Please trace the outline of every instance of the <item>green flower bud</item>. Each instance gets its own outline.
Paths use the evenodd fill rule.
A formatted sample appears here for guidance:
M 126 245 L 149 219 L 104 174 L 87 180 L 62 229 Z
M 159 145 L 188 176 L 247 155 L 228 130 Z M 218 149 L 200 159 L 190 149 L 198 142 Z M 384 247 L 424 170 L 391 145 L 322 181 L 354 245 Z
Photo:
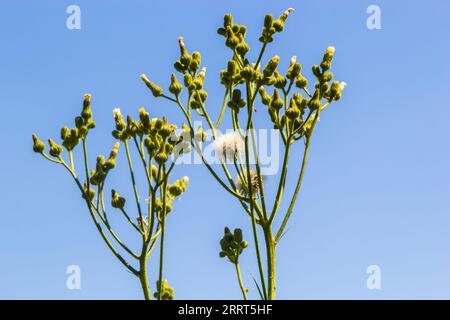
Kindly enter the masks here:
M 162 300 L 173 300 L 174 296 L 174 290 L 169 284 L 167 280 L 163 280 L 161 286 L 159 280 L 157 280 L 156 285 L 157 290 L 154 294 L 155 299 L 156 298 L 160 298 Z M 162 292 L 160 293 L 159 294 L 159 289 Z
M 199 52 L 195 52 L 192 54 L 192 58 L 190 62 L 189 67 L 190 71 L 194 73 L 197 71 L 201 64 L 201 56 Z
M 51 156 L 55 157 L 59 157 L 61 154 L 62 150 L 63 150 L 61 145 L 56 144 L 52 139 L 49 139 L 48 142 L 50 147 L 50 151 L 49 152 Z
M 318 78 L 320 78 L 322 74 L 320 70 L 318 65 L 313 65 L 312 70 L 313 74 Z
M 151 172 L 152 176 L 155 181 L 158 179 L 158 171 L 159 171 L 157 167 L 154 165 L 152 165 L 151 168 Z
M 83 105 L 83 109 L 81 114 L 82 118 L 86 121 L 92 118 L 91 103 L 90 105 L 91 94 L 85 94 L 84 96 Z
M 95 194 L 96 194 L 94 189 L 89 187 L 88 189 L 88 185 L 89 186 L 87 181 L 85 181 L 84 184 L 84 192 L 82 196 L 82 198 L 86 200 L 91 201 L 95 198 Z M 86 198 L 86 195 L 88 195 L 88 198 Z
M 241 56 L 245 56 L 245 55 L 250 49 L 250 48 L 247 43 L 246 43 L 243 41 L 236 46 L 236 52 Z
M 279 56 L 274 56 L 263 69 L 263 74 L 265 78 L 272 76 L 278 65 L 279 61 Z
M 149 80 L 145 74 L 142 74 L 140 77 L 151 91 L 154 97 L 158 97 L 162 95 L 163 93 L 163 89 L 155 84 Z
M 302 95 L 299 93 L 295 93 L 292 98 L 293 98 L 294 101 L 296 106 L 300 108 L 302 103 L 303 99 Z
M 286 78 L 292 80 L 299 76 L 301 71 L 301 64 L 296 62 L 296 56 L 292 57 L 289 68 L 286 74 Z
M 265 14 L 264 23 L 264 27 L 270 29 L 272 26 L 274 18 L 273 17 L 271 14 L 267 14 L 266 16 Z
M 190 88 L 191 87 L 193 83 L 193 79 L 191 75 L 192 74 L 186 73 L 184 75 L 184 84 L 186 88 Z
M 154 156 L 156 162 L 160 165 L 164 164 L 168 160 L 168 156 L 167 154 L 163 152 L 160 152 L 156 154 L 155 157 Z
M 77 116 L 76 118 L 75 116 L 75 126 L 78 130 L 79 129 L 84 125 L 84 121 L 82 117 L 81 116 Z
M 246 105 L 246 101 L 241 98 L 242 93 L 241 92 L 239 89 L 235 89 L 232 93 L 231 98 L 227 105 L 229 107 L 237 112 Z
M 299 117 L 300 113 L 300 110 L 297 108 L 292 108 L 292 107 L 287 109 L 285 114 L 288 119 L 293 120 Z
M 274 72 L 274 83 L 273 83 L 275 87 L 281 89 L 285 87 L 287 82 L 285 78 L 276 70 Z
M 173 94 L 177 96 L 180 94 L 183 88 L 181 84 L 179 83 L 174 74 L 172 74 L 171 79 L 171 83 L 169 87 L 169 91 Z
M 111 198 L 111 206 L 115 208 L 122 209 L 124 208 L 126 201 L 126 199 L 122 197 L 114 190 L 112 190 L 111 193 L 112 193 Z
M 308 107 L 309 107 L 311 111 L 318 110 L 321 106 L 321 100 L 319 96 L 319 90 L 316 90 L 313 96 L 309 101 L 308 103 Z
M 324 75 L 322 79 L 323 81 L 328 82 L 332 80 L 334 76 L 333 73 L 329 72 L 325 74 Z
M 250 65 L 246 65 L 240 72 L 240 75 L 244 80 L 249 81 L 253 80 L 255 77 L 256 76 L 255 71 Z
M 140 108 L 138 112 L 139 112 L 139 118 L 143 128 L 148 132 L 150 130 L 151 126 L 149 114 L 145 109 L 146 108 Z
M 300 74 L 297 78 L 296 82 L 296 86 L 301 89 L 307 88 L 306 87 L 308 84 L 308 80 L 305 78 Z
M 274 91 L 271 100 L 270 107 L 275 109 L 278 110 L 282 108 L 284 103 L 283 102 L 282 98 L 281 98 L 277 89 L 274 89 Z
M 126 125 L 122 114 L 121 113 L 120 108 L 117 108 L 113 109 L 113 114 L 115 121 L 115 126 L 118 131 L 122 131 L 125 129 Z
M 259 90 L 259 95 L 260 93 L 262 103 L 267 106 L 269 105 L 271 101 L 271 97 L 270 96 L 267 92 L 263 86 L 260 86 L 258 92 Z
M 67 139 L 70 135 L 70 129 L 66 126 L 65 126 L 61 128 L 60 135 L 62 140 L 63 140 Z
M 114 168 L 116 164 L 116 160 L 118 151 L 120 144 L 119 142 L 116 142 L 112 150 L 108 159 L 105 163 L 105 167 L 108 171 L 109 170 Z
M 44 142 L 43 142 L 38 138 L 36 134 L 34 134 L 32 135 L 33 143 L 33 151 L 37 153 L 41 153 L 45 150 L 45 146 Z

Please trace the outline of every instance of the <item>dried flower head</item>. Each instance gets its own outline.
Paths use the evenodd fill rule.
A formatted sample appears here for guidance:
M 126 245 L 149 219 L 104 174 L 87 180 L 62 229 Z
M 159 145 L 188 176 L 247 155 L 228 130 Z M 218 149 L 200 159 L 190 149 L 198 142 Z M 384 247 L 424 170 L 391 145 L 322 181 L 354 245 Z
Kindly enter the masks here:
M 247 173 L 246 171 L 242 174 L 244 175 L 244 179 L 243 180 L 238 176 L 235 182 L 236 187 L 239 193 L 245 196 L 249 195 L 249 189 L 247 183 Z M 257 194 L 259 192 L 260 188 L 259 178 L 257 173 L 255 169 L 250 171 L 250 176 L 251 190 L 253 195 Z M 262 181 L 264 184 L 264 178 L 262 175 Z
M 227 160 L 237 159 L 236 158 L 243 150 L 243 145 L 244 147 L 243 140 L 237 132 L 232 132 L 221 136 L 216 139 L 214 143 L 215 145 L 216 153 L 217 157 Z

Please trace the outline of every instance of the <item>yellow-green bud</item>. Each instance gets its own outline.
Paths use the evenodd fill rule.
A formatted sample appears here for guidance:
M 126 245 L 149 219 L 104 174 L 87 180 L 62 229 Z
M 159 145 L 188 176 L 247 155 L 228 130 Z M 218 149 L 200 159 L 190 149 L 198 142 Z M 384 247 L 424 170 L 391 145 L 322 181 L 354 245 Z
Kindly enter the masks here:
M 82 118 L 86 121 L 90 119 L 92 116 L 91 106 L 90 102 L 91 98 L 91 94 L 85 94 L 84 96 L 83 105 L 83 109 L 81 114 Z
M 125 205 L 126 201 L 125 198 L 121 197 L 115 190 L 112 190 L 111 193 L 112 193 L 111 198 L 111 203 L 112 207 L 120 209 L 123 209 Z
M 70 129 L 66 126 L 65 126 L 61 128 L 60 135 L 62 140 L 64 140 L 69 137 L 70 133 Z
M 146 85 L 151 91 L 153 95 L 153 96 L 158 97 L 162 95 L 163 93 L 163 89 L 155 84 L 149 80 L 145 74 L 143 74 L 139 77 L 145 82 Z
M 296 86 L 301 89 L 307 88 L 306 87 L 308 84 L 308 80 L 300 74 L 297 78 L 296 82 Z
M 37 153 L 41 153 L 45 150 L 45 146 L 44 142 L 43 142 L 38 138 L 36 134 L 34 134 L 32 135 L 33 143 L 33 151 Z
M 167 154 L 163 152 L 160 152 L 155 155 L 155 160 L 158 164 L 162 165 L 163 164 L 168 160 L 168 156 Z
M 273 83 L 275 87 L 280 89 L 284 88 L 287 82 L 285 78 L 277 71 L 279 70 L 275 70 L 274 73 L 274 83 Z
M 92 201 L 94 199 L 95 195 L 96 194 L 94 189 L 90 187 L 88 188 L 88 183 L 86 180 L 84 183 L 84 192 L 82 196 L 82 198 L 87 200 L 90 201 Z M 86 199 L 86 194 L 88 194 L 88 195 L 88 199 Z M 88 193 L 88 189 L 89 189 L 89 193 Z
M 274 92 L 271 99 L 270 107 L 275 109 L 278 110 L 282 108 L 283 106 L 283 101 L 281 98 L 277 89 L 274 89 Z
M 183 88 L 181 84 L 178 81 L 175 75 L 173 74 L 172 73 L 171 79 L 171 83 L 169 87 L 169 91 L 173 94 L 177 96 L 180 94 Z
M 194 73 L 197 71 L 201 64 L 201 56 L 199 52 L 194 52 L 192 55 L 191 60 L 189 66 L 189 70 Z
M 278 65 L 280 57 L 278 56 L 274 56 L 263 69 L 263 73 L 264 77 L 268 77 L 272 76 Z
M 261 98 L 262 103 L 267 106 L 268 105 L 270 104 L 271 100 L 271 98 L 269 94 L 268 94 L 263 86 L 260 86 L 259 91 Z
M 139 117 L 141 122 L 144 129 L 149 130 L 150 130 L 150 126 L 151 128 L 149 113 L 144 109 L 146 108 L 140 108 L 138 112 L 139 112 Z
M 52 139 L 49 139 L 48 141 L 50 148 L 49 152 L 51 156 L 55 157 L 59 157 L 62 151 L 63 150 L 61 145 L 56 144 Z
M 121 143 L 117 142 L 114 145 L 114 146 L 107 161 L 105 162 L 105 166 L 107 170 L 109 170 L 114 168 L 116 164 L 116 160 L 118 151 L 120 144 Z

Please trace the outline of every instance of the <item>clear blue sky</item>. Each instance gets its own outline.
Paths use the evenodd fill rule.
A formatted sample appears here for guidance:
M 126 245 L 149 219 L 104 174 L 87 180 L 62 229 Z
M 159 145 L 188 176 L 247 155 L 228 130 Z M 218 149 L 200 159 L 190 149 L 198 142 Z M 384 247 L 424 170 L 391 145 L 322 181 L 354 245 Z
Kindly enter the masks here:
M 0 10 L 0 84 L 2 120 L 0 130 L 2 136 L 0 230 L 0 298 L 79 299 L 107 298 L 141 299 L 141 293 L 138 281 L 124 269 L 103 244 L 69 176 L 31 151 L 31 133 L 36 132 L 44 138 L 57 137 L 61 126 L 70 123 L 79 110 L 83 92 L 92 92 L 94 114 L 98 127 L 91 136 L 91 154 L 106 153 L 111 148 L 112 108 L 120 106 L 123 112 L 135 114 L 144 105 L 155 116 L 168 115 L 173 122 L 182 122 L 181 115 L 173 105 L 153 99 L 139 79 L 141 72 L 167 87 L 173 61 L 178 57 L 177 37 L 182 34 L 189 49 L 201 51 L 208 73 L 209 108 L 216 117 L 222 93 L 217 77 L 229 54 L 216 32 L 224 13 L 231 12 L 237 21 L 249 26 L 249 41 L 255 51 L 260 47 L 256 40 L 265 13 L 279 14 L 289 6 L 297 9 L 287 22 L 285 33 L 277 36 L 266 57 L 278 53 L 286 63 L 295 54 L 306 69 L 319 62 L 326 47 L 333 44 L 336 48 L 333 71 L 337 78 L 348 83 L 343 99 L 322 116 L 314 138 L 303 189 L 287 234 L 278 248 L 278 298 L 355 298 L 359 299 L 402 298 L 450 298 L 450 191 L 449 152 L 450 48 L 448 40 L 450 25 L 448 1 L 255 1 L 75 1 L 81 8 L 82 30 L 67 30 L 66 23 L 68 1 L 1 1 Z M 203 166 L 179 166 L 173 173 L 178 176 L 190 175 L 189 191 L 175 205 L 175 212 L 168 222 L 166 276 L 176 289 L 176 298 L 241 298 L 232 265 L 218 258 L 219 241 L 224 226 L 243 227 L 245 237 L 251 241 L 250 225 L 237 203 L 217 186 Z M 250 275 L 257 273 L 252 246 L 241 259 L 244 280 L 256 299 Z M 73 264 L 81 266 L 83 289 L 70 291 L 66 287 L 66 267 Z M 366 289 L 366 267 L 373 264 L 379 265 L 382 272 L 382 290 Z M 372 3 L 381 7 L 382 30 L 367 30 L 366 9 Z M 125 159 L 121 157 L 111 185 L 128 187 Z M 288 176 L 288 189 L 293 189 L 296 174 Z M 121 216 L 113 216 L 112 221 L 119 223 Z M 125 238 L 127 228 L 118 228 Z M 155 271 L 156 259 L 150 263 Z

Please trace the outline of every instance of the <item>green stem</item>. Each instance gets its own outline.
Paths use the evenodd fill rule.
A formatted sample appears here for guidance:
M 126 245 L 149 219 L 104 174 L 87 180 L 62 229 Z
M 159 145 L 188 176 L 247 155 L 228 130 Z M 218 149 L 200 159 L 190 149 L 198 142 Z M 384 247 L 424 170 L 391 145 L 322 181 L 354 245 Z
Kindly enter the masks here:
M 227 89 L 225 93 L 221 109 L 219 116 L 219 117 L 216 123 L 215 128 L 218 129 L 223 117 L 225 110 L 226 110 L 226 106 L 228 97 L 229 90 Z
M 151 294 L 149 286 L 147 271 L 147 261 L 148 257 L 146 253 L 147 253 L 147 247 L 144 243 L 142 250 L 140 261 L 140 266 L 139 277 L 142 288 L 144 295 L 145 300 L 151 300 Z
M 244 300 L 247 300 L 247 290 L 244 285 L 242 279 L 240 268 L 238 263 L 237 262 L 233 265 L 235 265 L 237 276 L 239 284 Z
M 166 210 L 166 203 L 167 199 L 166 197 L 167 181 L 167 177 L 165 177 L 161 194 L 162 199 L 163 203 L 162 211 L 161 224 L 161 232 L 160 249 L 159 270 L 159 281 L 158 296 L 158 300 L 161 300 L 162 288 L 163 271 L 164 251 L 165 228 Z M 164 169 L 164 175 L 165 173 L 165 167 Z
M 143 218 L 141 208 L 139 200 L 139 197 L 136 184 L 133 167 L 131 158 L 129 150 L 128 142 L 126 139 L 124 143 L 125 147 L 126 153 L 131 177 L 135 199 L 138 210 L 139 217 L 140 221 L 144 221 L 142 220 Z
M 266 247 L 267 255 L 267 261 L 268 283 L 268 300 L 276 300 L 276 262 L 275 243 L 272 232 L 270 224 L 263 226 L 264 231 Z

